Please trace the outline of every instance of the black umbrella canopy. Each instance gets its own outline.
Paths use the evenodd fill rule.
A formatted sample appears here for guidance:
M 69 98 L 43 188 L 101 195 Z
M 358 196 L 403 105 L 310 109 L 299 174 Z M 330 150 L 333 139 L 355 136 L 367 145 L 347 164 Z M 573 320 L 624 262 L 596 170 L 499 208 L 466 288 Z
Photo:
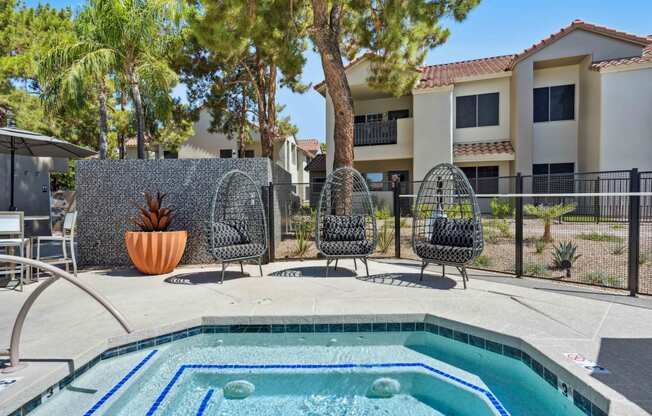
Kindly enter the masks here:
M 89 157 L 96 154 L 96 152 L 83 147 L 72 144 L 63 140 L 33 132 L 14 128 L 7 127 L 5 128 L 0 128 L 0 153 L 13 153 L 17 155 L 44 157 L 54 157 L 74 159 Z
M 88 157 L 97 154 L 93 151 L 67 142 L 56 138 L 29 131 L 8 127 L 0 128 L 0 153 L 11 154 L 11 176 L 10 174 L 11 188 L 10 203 L 9 210 L 15 210 L 14 199 L 14 187 L 15 155 L 20 155 L 36 157 L 47 157 L 76 159 Z

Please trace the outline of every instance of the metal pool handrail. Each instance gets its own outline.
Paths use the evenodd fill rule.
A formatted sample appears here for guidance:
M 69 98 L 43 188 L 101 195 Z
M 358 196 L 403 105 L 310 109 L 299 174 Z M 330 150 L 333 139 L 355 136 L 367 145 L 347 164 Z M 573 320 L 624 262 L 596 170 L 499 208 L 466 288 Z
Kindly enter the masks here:
M 86 285 L 67 272 L 49 264 L 34 260 L 22 257 L 4 255 L 0 255 L 0 263 L 10 263 L 26 265 L 50 272 L 52 276 L 39 285 L 28 297 L 19 312 L 14 323 L 11 336 L 10 347 L 6 352 L 0 351 L 0 356 L 7 355 L 10 357 L 10 366 L 3 369 L 1 373 L 10 373 L 21 369 L 27 364 L 20 365 L 19 360 L 20 359 L 19 350 L 20 340 L 24 323 L 27 315 L 37 298 L 50 286 L 60 278 L 66 280 L 80 289 L 85 292 L 99 303 L 117 320 L 127 333 L 131 333 L 133 331 L 131 326 L 126 319 L 107 299 L 90 287 Z

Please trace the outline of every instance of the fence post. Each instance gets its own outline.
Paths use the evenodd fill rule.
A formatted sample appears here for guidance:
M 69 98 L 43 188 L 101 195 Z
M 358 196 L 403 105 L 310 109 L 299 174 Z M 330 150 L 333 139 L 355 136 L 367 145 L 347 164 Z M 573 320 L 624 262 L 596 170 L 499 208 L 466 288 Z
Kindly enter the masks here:
M 521 277 L 523 274 L 523 197 L 516 197 L 515 206 L 515 273 L 517 277 Z M 523 178 L 520 172 L 516 176 L 516 194 L 523 194 Z
M 601 212 L 600 207 L 600 197 L 595 195 L 594 200 L 594 208 L 595 222 L 597 225 L 600 221 Z M 594 187 L 593 192 L 598 193 L 600 192 L 600 177 L 598 176 L 594 184 Z
M 639 290 L 639 255 L 640 249 L 639 245 L 640 241 L 640 196 L 636 195 L 629 195 L 629 202 L 628 245 L 628 288 L 631 296 L 635 296 Z M 635 168 L 630 171 L 629 192 L 640 192 L 640 176 L 638 169 Z
M 394 218 L 394 227 L 395 249 L 395 257 L 400 259 L 401 255 L 401 244 L 400 207 L 400 179 L 399 175 L 393 175 L 391 179 L 392 179 L 394 208 L 393 212 Z
M 269 251 L 268 256 L 268 260 L 270 263 L 275 261 L 275 218 L 274 189 L 274 184 L 270 181 L 267 190 L 267 194 L 268 216 L 268 235 L 269 242 L 268 247 Z

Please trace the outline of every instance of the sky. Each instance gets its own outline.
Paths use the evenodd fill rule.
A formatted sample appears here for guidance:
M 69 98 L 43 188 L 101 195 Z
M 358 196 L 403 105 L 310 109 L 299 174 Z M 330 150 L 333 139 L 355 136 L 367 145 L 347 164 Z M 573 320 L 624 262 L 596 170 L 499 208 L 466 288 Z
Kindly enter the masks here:
M 450 29 L 451 35 L 446 43 L 430 51 L 426 59 L 426 65 L 515 53 L 519 52 L 562 28 L 577 19 L 640 35 L 652 35 L 652 0 L 646 0 L 482 0 L 481 4 L 472 11 L 464 22 L 442 21 L 442 25 Z M 279 91 L 277 100 L 286 107 L 283 115 L 289 115 L 299 129 L 299 138 L 316 138 L 323 142 L 325 134 L 325 111 L 324 98 L 311 88 L 305 94 L 296 94 L 286 90 Z M 309 50 L 302 81 L 315 85 L 324 78 L 319 55 Z M 66 7 L 79 8 L 84 4 L 84 0 L 49 0 L 50 4 L 56 7 Z M 185 93 L 183 86 L 178 86 L 173 93 L 183 97 Z M 30 7 L 36 5 L 39 0 L 25 0 Z

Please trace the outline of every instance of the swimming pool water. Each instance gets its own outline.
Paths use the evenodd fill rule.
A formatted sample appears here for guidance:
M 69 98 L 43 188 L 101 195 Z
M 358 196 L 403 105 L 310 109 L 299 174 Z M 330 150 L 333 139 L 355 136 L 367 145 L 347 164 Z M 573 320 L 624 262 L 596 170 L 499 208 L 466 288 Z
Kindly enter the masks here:
M 426 332 L 397 332 L 393 333 L 366 333 L 202 334 L 161 346 L 103 361 L 69 385 L 66 389 L 35 410 L 34 415 L 110 415 L 120 416 L 143 415 L 235 415 L 287 416 L 302 415 L 453 415 L 457 416 L 522 415 L 534 416 L 555 415 L 581 416 L 580 410 L 520 361 Z M 232 381 L 245 381 L 254 386 L 253 394 L 243 399 L 225 398 L 223 386 Z M 378 397 L 372 386 L 379 379 L 391 379 L 399 389 L 390 397 Z

